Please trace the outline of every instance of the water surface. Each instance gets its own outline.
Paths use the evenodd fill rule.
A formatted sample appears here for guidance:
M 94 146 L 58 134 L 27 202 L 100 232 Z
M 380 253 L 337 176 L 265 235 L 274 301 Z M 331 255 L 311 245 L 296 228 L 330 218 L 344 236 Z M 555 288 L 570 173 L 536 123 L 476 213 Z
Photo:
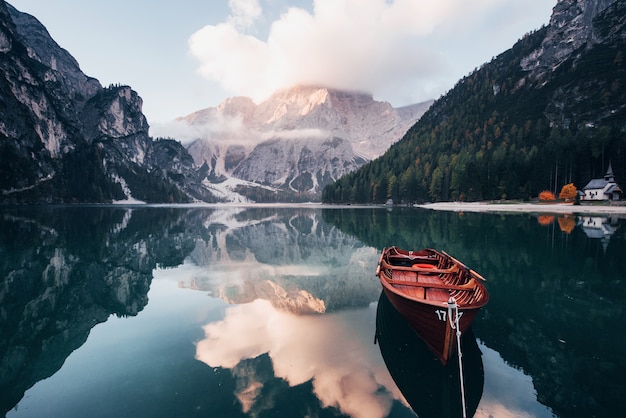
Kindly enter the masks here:
M 614 416 L 626 406 L 626 386 L 621 379 L 626 371 L 626 338 L 619 326 L 625 319 L 624 218 L 564 215 L 451 213 L 408 208 L 218 207 L 25 207 L 0 209 L 0 406 L 8 417 L 74 417 L 167 416 L 262 417 L 268 416 L 373 417 L 455 416 L 461 398 L 455 396 L 458 368 L 442 369 L 430 353 L 420 350 L 420 339 L 402 329 L 402 322 L 380 304 L 381 290 L 374 271 L 383 246 L 442 249 L 467 263 L 487 278 L 491 300 L 474 322 L 467 346 L 466 383 L 476 417 Z

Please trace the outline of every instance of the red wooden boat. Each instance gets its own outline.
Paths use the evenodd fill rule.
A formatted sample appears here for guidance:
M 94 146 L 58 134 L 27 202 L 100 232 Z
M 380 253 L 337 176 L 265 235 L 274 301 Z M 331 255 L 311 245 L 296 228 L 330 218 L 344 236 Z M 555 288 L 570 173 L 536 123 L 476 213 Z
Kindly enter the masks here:
M 478 312 L 489 300 L 488 293 L 483 283 L 485 279 L 479 274 L 444 252 L 428 249 L 413 251 L 400 250 L 396 246 L 383 249 L 376 273 L 390 302 L 445 365 L 456 349 L 456 324 L 461 334 L 467 330 Z

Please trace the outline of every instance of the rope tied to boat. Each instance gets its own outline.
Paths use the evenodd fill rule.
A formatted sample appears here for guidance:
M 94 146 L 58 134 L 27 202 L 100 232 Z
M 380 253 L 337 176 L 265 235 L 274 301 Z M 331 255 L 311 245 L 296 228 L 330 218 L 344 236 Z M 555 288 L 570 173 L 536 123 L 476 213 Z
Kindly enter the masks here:
M 462 360 L 461 341 L 461 334 L 459 322 L 460 318 L 459 312 L 458 305 L 454 297 L 450 297 L 447 303 L 448 305 L 448 317 L 451 329 L 456 331 L 457 349 L 459 364 L 460 385 L 462 406 L 463 418 L 466 418 L 466 406 L 464 386 L 464 381 Z

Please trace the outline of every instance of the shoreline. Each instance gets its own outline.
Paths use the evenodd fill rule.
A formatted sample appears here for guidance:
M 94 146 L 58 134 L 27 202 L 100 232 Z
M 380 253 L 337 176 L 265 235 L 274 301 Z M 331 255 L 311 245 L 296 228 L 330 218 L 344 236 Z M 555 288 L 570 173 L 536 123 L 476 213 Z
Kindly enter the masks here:
M 622 206 L 602 205 L 603 206 L 589 205 L 579 205 L 552 203 L 499 203 L 477 202 L 440 202 L 418 205 L 414 205 L 417 207 L 433 210 L 461 212 L 499 212 L 557 214 L 597 214 L 601 215 L 618 214 L 626 216 L 626 205 Z

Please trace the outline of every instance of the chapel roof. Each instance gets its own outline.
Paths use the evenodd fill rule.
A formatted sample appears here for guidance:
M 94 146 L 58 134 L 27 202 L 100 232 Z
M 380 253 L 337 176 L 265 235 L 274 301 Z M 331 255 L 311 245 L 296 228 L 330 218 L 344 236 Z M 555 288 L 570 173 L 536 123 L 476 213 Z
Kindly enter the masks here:
M 594 189 L 604 189 L 604 188 L 608 183 L 608 181 L 603 179 L 593 179 L 589 181 L 589 182 L 583 189 L 583 190 Z

